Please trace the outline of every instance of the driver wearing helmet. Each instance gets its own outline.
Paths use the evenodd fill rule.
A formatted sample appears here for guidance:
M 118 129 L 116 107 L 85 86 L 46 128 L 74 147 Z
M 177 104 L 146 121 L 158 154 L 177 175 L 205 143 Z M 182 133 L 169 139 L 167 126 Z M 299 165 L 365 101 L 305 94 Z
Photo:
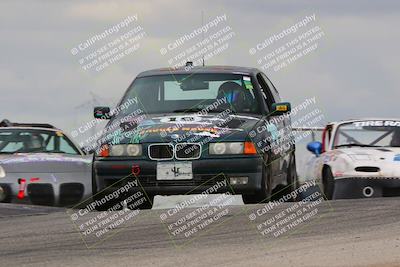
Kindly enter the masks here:
M 44 138 L 39 134 L 32 134 L 29 139 L 25 142 L 24 143 L 24 151 L 32 152 L 35 151 L 41 151 L 44 146 Z

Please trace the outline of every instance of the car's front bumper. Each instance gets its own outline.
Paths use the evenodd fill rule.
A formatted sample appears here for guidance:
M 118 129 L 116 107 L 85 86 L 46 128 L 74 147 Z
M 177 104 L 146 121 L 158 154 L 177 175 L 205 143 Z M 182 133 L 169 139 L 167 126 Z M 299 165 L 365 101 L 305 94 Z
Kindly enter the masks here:
M 335 179 L 335 189 L 333 199 L 369 198 L 380 197 L 389 197 L 400 196 L 400 177 L 342 177 Z
M 219 186 L 217 191 L 212 193 L 220 193 L 229 191 L 234 194 L 251 194 L 261 190 L 262 167 L 263 163 L 262 158 L 258 157 L 249 157 L 245 158 L 198 159 L 192 161 L 193 179 L 189 180 L 157 180 L 157 161 L 147 160 L 94 160 L 94 175 L 97 187 L 97 191 L 112 191 L 121 184 L 117 182 L 123 179 L 127 181 L 137 177 L 139 182 L 139 187 L 149 194 L 154 195 L 198 194 L 205 191 L 215 185 L 219 182 L 226 181 L 225 186 Z M 248 177 L 248 184 L 233 185 L 229 183 L 231 177 Z M 132 175 L 132 166 L 140 167 L 140 171 L 138 175 Z
M 92 195 L 91 172 L 72 172 L 70 173 L 8 173 L 8 175 L 0 181 L 0 185 L 6 193 L 9 201 L 19 203 L 29 203 L 41 205 L 56 206 L 73 206 L 88 198 Z M 20 178 L 25 179 L 25 186 L 22 187 L 24 194 L 24 198 L 22 199 L 16 198 L 21 188 L 18 180 L 22 179 Z

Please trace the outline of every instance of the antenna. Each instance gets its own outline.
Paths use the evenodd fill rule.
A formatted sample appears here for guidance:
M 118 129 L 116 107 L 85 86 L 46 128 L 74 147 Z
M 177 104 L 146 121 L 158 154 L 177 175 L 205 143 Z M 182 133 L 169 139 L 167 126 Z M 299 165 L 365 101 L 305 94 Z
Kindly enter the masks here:
M 203 28 L 204 24 L 204 10 L 202 10 L 201 13 L 201 21 L 202 19 L 201 24 L 203 25 L 201 25 Z M 202 56 L 202 63 L 203 67 L 205 66 L 204 53 Z M 204 42 L 204 30 L 202 33 L 202 42 Z

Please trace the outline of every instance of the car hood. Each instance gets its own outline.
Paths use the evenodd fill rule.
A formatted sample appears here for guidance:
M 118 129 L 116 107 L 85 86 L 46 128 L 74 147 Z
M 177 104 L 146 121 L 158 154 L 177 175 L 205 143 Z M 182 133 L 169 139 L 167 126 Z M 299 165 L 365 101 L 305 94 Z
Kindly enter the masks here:
M 23 153 L 16 153 L 18 154 L 6 155 L 0 155 L 0 165 L 4 168 L 6 173 L 55 173 L 78 172 L 86 172 L 91 170 L 91 163 L 92 159 L 91 156 L 72 155 L 60 154 L 36 153 L 29 154 Z
M 380 162 L 386 162 L 386 163 L 390 162 L 395 163 L 400 165 L 400 147 L 391 147 L 371 148 L 367 147 L 361 148 L 343 148 L 337 150 L 338 154 L 344 154 L 350 157 L 353 161 L 358 162 L 365 162 L 369 161 Z
M 121 123 L 119 129 L 115 132 L 113 139 L 117 143 L 141 143 L 172 142 L 170 141 L 183 142 L 199 142 L 204 141 L 204 139 L 216 141 L 224 140 L 227 141 L 244 141 L 249 131 L 260 121 L 261 115 L 257 116 L 249 115 L 228 115 L 222 116 L 219 113 L 214 115 L 182 114 L 154 114 L 146 115 L 146 118 L 137 123 L 132 120 Z

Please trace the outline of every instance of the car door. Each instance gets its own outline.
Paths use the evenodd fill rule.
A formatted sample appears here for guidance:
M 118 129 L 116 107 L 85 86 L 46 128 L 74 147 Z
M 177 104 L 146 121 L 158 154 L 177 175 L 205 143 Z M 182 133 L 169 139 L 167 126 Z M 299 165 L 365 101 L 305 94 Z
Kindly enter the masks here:
M 285 159 L 282 155 L 284 154 L 282 148 L 283 141 L 282 130 L 284 130 L 285 124 L 284 120 L 277 120 L 276 122 L 269 124 L 270 126 L 268 130 L 269 134 L 271 134 L 271 138 L 272 142 L 277 146 L 271 149 L 271 153 L 272 159 L 270 163 L 272 170 L 272 174 L 275 178 L 272 182 L 272 188 L 279 184 L 284 183 L 286 177 L 282 171 L 282 166 Z M 262 91 L 263 99 L 270 111 L 272 107 L 272 104 L 277 102 L 273 95 L 271 90 L 263 76 L 266 76 L 261 72 L 257 74 L 257 80 Z M 264 124 L 268 124 L 269 121 L 275 117 L 271 115 L 273 114 L 268 114 L 265 118 Z
M 282 157 L 284 161 L 289 162 L 291 154 L 295 149 L 295 144 L 291 145 L 292 141 L 291 130 L 292 132 L 291 125 L 291 120 L 290 116 L 283 116 L 283 125 L 280 125 L 284 128 L 279 128 L 282 130 L 282 134 L 280 135 L 282 140 Z M 282 101 L 278 92 L 275 87 L 269 79 L 264 73 L 261 73 L 262 78 L 263 78 L 267 85 L 276 103 L 282 102 Z M 286 170 L 285 166 L 281 165 L 282 169 L 282 172 L 286 172 Z

